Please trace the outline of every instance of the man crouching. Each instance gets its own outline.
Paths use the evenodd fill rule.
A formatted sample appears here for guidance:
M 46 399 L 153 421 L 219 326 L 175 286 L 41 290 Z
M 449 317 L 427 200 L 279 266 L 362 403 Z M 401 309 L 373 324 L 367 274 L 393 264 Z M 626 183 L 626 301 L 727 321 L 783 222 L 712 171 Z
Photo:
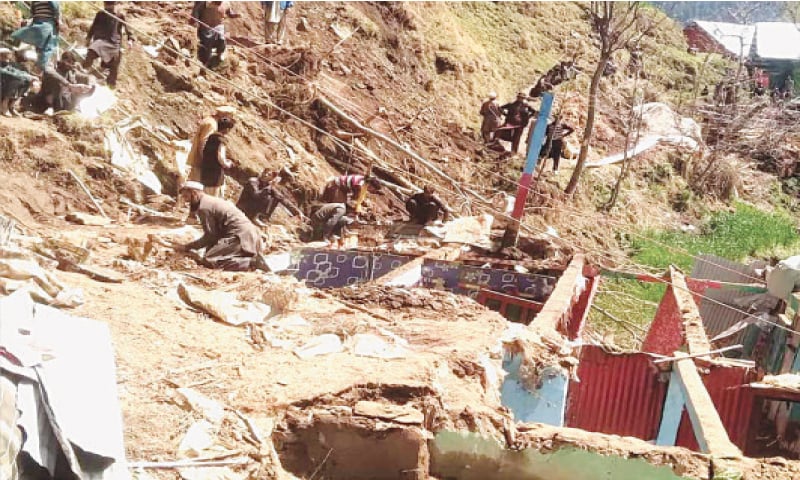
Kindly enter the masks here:
M 197 215 L 203 230 L 203 237 L 186 244 L 172 244 L 174 250 L 183 252 L 205 248 L 205 254 L 201 261 L 206 267 L 231 271 L 244 271 L 262 267 L 260 234 L 257 228 L 241 211 L 228 201 L 204 193 L 202 184 L 189 180 L 180 189 L 180 194 L 184 200 L 189 202 L 192 213 Z

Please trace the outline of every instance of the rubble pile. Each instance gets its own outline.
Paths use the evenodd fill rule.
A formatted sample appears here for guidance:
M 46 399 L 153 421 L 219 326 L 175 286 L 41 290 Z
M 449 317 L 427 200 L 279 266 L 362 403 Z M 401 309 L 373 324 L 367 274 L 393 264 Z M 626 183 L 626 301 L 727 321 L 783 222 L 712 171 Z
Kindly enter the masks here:
M 406 313 L 413 309 L 415 314 L 434 315 L 443 320 L 456 317 L 466 320 L 475 320 L 488 313 L 488 309 L 478 304 L 472 299 L 447 292 L 421 288 L 402 288 L 380 285 L 363 285 L 355 287 L 349 287 L 331 291 L 335 297 L 362 305 L 377 306 L 384 309 Z

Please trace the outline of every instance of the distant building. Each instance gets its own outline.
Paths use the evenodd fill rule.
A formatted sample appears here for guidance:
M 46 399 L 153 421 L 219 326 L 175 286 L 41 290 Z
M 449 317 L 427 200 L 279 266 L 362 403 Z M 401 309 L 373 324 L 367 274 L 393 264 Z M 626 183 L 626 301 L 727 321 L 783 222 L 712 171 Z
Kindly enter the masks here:
M 797 78 L 800 73 L 800 29 L 794 23 L 782 22 L 759 22 L 752 25 L 701 21 L 691 21 L 684 29 L 684 34 L 690 47 L 700 52 L 718 53 L 733 59 L 742 58 L 747 64 L 749 72 L 754 68 L 762 69 L 770 75 L 770 86 L 783 89 L 787 78 L 794 77 L 797 85 Z
M 743 57 L 748 59 L 755 32 L 757 26 L 728 23 L 702 21 L 698 20 L 690 23 L 683 29 L 688 45 L 700 52 L 716 53 L 733 58 Z

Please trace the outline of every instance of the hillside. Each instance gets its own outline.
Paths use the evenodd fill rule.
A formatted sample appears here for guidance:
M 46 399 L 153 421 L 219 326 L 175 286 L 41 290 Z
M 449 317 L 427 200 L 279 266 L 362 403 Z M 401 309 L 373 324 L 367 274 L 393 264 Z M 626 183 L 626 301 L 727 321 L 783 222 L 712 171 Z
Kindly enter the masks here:
M 242 168 L 233 176 L 239 181 L 264 168 L 277 168 L 292 158 L 300 172 L 291 188 L 301 207 L 326 178 L 352 161 L 356 170 L 365 168 L 364 155 L 345 146 L 329 133 L 353 128 L 311 100 L 318 93 L 361 122 L 393 137 L 447 172 L 457 182 L 471 185 L 478 192 L 512 191 L 522 158 L 499 162 L 477 142 L 478 108 L 487 91 L 495 89 L 503 100 L 511 100 L 517 90 L 527 90 L 544 71 L 560 60 L 575 58 L 581 71 L 590 72 L 595 54 L 582 7 L 574 3 L 498 3 L 478 4 L 302 3 L 289 23 L 289 47 L 258 48 L 260 31 L 245 19 L 258 17 L 256 4 L 242 6 L 243 19 L 230 21 L 230 58 L 220 73 L 197 78 L 197 65 L 178 56 L 193 51 L 194 31 L 185 21 L 186 9 L 182 6 L 129 5 L 124 11 L 137 31 L 138 46 L 124 56 L 117 107 L 93 123 L 67 117 L 31 123 L 2 120 L 6 156 L 42 181 L 69 186 L 63 171 L 72 166 L 104 200 L 115 206 L 118 193 L 143 203 L 143 192 L 129 183 L 111 182 L 101 144 L 102 128 L 137 114 L 152 129 L 170 132 L 167 139 L 141 129 L 132 131 L 134 145 L 149 159 L 167 194 L 175 195 L 174 141 L 190 137 L 197 119 L 213 104 L 235 103 L 242 110 L 231 150 Z M 707 59 L 688 55 L 678 26 L 653 10 L 660 23 L 655 35 L 643 40 L 648 79 L 643 82 L 646 99 L 686 102 L 697 83 L 710 84 L 713 77 L 695 79 L 695 74 L 713 76 L 714 70 L 703 66 Z M 619 75 L 604 84 L 593 149 L 595 157 L 620 150 L 625 138 L 620 132 L 624 105 L 632 87 L 631 80 Z M 586 105 L 587 73 L 557 90 L 555 107 L 562 110 L 566 121 L 580 129 Z M 573 203 L 577 210 L 593 209 L 613 182 L 614 173 L 588 171 L 580 197 Z M 381 150 L 387 163 L 416 182 L 439 181 L 425 166 L 409 164 L 410 158 L 393 149 L 384 149 L 368 139 L 362 139 L 370 148 Z M 640 194 L 637 182 L 630 185 L 631 206 L 614 214 L 635 225 L 650 226 L 647 214 L 663 200 Z M 91 18 L 92 5 L 79 3 L 68 9 L 66 36 L 77 40 Z M 537 185 L 549 207 L 561 203 L 558 187 L 565 185 L 568 171 Z M 24 133 L 31 127 L 67 142 L 57 147 L 58 155 L 41 155 L 36 138 Z M 571 237 L 572 221 L 535 215 L 529 221 L 537 229 L 549 224 Z M 90 208 L 76 189 L 64 205 Z M 141 48 L 166 41 L 155 60 Z M 296 31 L 299 16 L 307 18 L 308 31 Z M 445 185 L 439 185 L 448 201 L 459 203 Z M 343 41 L 334 31 L 355 33 Z M 665 157 L 655 154 L 651 161 L 662 162 Z M 628 63 L 622 52 L 616 63 Z M 577 234 L 573 240 L 583 242 L 583 235 Z

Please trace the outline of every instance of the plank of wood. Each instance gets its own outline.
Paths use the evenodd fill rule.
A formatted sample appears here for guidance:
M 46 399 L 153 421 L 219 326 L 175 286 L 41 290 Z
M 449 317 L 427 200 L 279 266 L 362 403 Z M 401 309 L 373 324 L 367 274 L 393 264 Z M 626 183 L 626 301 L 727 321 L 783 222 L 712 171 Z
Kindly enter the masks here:
M 702 451 L 716 457 L 727 458 L 742 458 L 742 452 L 730 440 L 721 419 L 692 359 L 686 358 L 675 362 L 673 368 L 676 373 L 684 394 L 687 410 L 699 445 Z

